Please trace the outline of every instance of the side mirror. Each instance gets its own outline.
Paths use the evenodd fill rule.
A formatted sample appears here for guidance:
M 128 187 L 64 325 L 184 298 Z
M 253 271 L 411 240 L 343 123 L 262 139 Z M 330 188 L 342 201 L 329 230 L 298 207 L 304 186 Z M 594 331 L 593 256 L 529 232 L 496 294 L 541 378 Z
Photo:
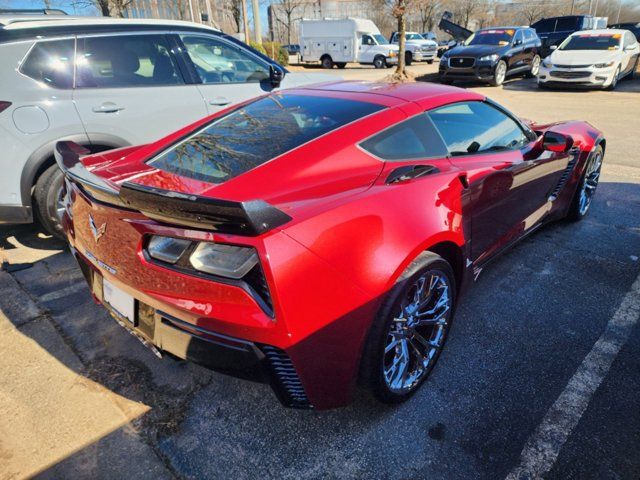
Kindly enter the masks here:
M 270 74 L 269 76 L 272 87 L 275 88 L 279 87 L 284 78 L 285 74 L 284 70 L 280 66 L 276 65 L 270 65 Z
M 542 141 L 542 148 L 548 151 L 561 153 L 566 152 L 573 146 L 573 140 L 570 136 L 555 132 L 551 131 L 546 131 L 543 136 Z
M 524 42 L 520 39 L 516 39 L 514 42 L 514 46 L 518 46 L 522 44 Z
M 559 47 L 556 45 L 552 45 L 548 48 L 550 48 L 551 51 L 552 49 L 552 51 L 557 49 Z

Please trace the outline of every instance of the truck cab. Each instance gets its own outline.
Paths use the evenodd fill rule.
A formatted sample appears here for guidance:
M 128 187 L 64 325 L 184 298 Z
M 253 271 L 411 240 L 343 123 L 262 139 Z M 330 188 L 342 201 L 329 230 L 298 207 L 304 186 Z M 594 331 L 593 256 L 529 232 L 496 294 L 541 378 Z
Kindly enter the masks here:
M 405 62 L 408 66 L 414 61 L 425 61 L 430 64 L 432 63 L 437 56 L 437 42 L 425 39 L 423 36 L 416 32 L 405 32 Z M 399 36 L 398 32 L 393 32 L 390 38 L 390 43 L 393 45 L 399 45 Z
M 557 47 L 574 32 L 584 30 L 590 30 L 596 28 L 596 19 L 590 15 L 571 15 L 567 16 L 563 16 L 544 18 L 530 25 L 536 32 L 542 43 L 541 54 L 543 58 L 550 54 L 553 46 Z

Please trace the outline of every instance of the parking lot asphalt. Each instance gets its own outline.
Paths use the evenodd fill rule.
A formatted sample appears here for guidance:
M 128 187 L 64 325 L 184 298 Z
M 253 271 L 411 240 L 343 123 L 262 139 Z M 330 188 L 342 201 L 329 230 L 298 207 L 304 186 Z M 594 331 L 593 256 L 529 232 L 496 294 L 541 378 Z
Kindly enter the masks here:
M 288 410 L 281 407 L 267 386 L 219 375 L 192 364 L 157 357 L 114 322 L 104 310 L 94 304 L 69 252 L 34 226 L 0 226 L 0 254 L 11 272 L 0 272 L 0 346 L 0 478 L 20 478 L 36 474 L 44 478 L 402 478 L 464 478 L 637 479 L 640 475 L 640 279 L 640 165 L 636 146 L 640 102 L 640 80 L 623 82 L 616 92 L 538 92 L 532 80 L 514 80 L 499 88 L 472 86 L 524 117 L 543 121 L 586 119 L 605 132 L 608 142 L 604 173 L 589 216 L 580 223 L 557 222 L 540 230 L 487 267 L 461 301 L 446 348 L 430 379 L 410 401 L 395 408 L 378 404 L 363 392 L 350 407 L 326 412 Z M 346 78 L 376 79 L 380 72 L 367 67 L 333 71 Z M 433 72 L 436 66 L 414 66 L 418 74 Z M 99 419 L 88 415 L 93 407 Z

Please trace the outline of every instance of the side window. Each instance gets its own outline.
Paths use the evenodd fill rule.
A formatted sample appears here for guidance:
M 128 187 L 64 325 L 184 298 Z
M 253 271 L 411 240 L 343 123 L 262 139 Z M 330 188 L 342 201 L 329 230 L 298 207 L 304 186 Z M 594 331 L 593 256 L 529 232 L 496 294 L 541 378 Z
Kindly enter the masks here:
M 29 53 L 21 67 L 20 71 L 25 75 L 49 86 L 60 89 L 69 89 L 73 88 L 73 69 L 74 47 L 74 40 L 68 38 L 67 40 L 47 41 L 43 41 L 36 43 Z
M 184 82 L 173 57 L 169 52 L 170 48 L 164 35 L 118 35 L 107 37 L 89 37 L 82 39 L 82 47 L 79 48 L 77 78 L 77 87 L 82 88 L 108 88 L 157 86 L 183 84 Z
M 531 25 L 531 27 L 535 29 L 537 33 L 547 33 L 554 32 L 555 27 L 556 19 L 543 19 Z
M 363 35 L 362 38 L 362 45 L 374 45 L 375 43 L 372 37 L 368 35 Z
M 363 149 L 384 160 L 395 161 L 428 158 L 437 158 L 446 157 L 448 153 L 447 149 L 428 117 L 424 115 L 418 115 L 386 130 L 364 141 L 360 145 Z
M 535 41 L 535 33 L 531 30 L 525 30 L 524 33 L 526 42 L 531 42 Z
M 238 46 L 226 42 L 212 37 L 183 35 L 181 37 L 190 58 L 203 83 L 208 84 L 231 83 L 258 83 L 269 78 L 268 66 L 260 62 Z
M 636 41 L 636 39 L 632 33 L 628 32 L 626 32 L 624 38 L 624 44 L 623 48 L 625 48 L 634 45 Z
M 524 36 L 522 31 L 520 30 L 518 30 L 515 35 L 514 38 L 514 44 L 518 43 L 519 44 L 525 43 L 524 42 Z
M 512 119 L 502 112 L 484 102 L 464 102 L 441 107 L 429 112 L 429 116 L 444 140 L 452 156 L 472 154 L 492 151 L 518 149 L 530 142 L 521 127 Z
M 579 30 L 578 25 L 578 19 L 575 17 L 567 17 L 565 18 L 561 18 L 557 19 L 556 30 L 558 32 Z

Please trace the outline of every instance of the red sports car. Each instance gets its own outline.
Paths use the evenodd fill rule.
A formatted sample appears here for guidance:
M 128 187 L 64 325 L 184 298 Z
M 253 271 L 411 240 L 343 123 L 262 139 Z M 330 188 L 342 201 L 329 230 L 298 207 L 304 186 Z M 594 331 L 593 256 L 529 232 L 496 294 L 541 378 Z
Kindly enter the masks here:
M 603 135 L 587 123 L 575 121 L 545 125 L 526 123 L 483 96 L 467 90 L 425 83 L 399 85 L 340 82 L 273 93 L 235 106 L 185 128 L 155 143 L 84 156 L 87 152 L 73 142 L 58 142 L 56 157 L 66 176 L 64 228 L 94 296 L 117 320 L 156 351 L 200 363 L 217 370 L 269 381 L 279 399 L 287 406 L 324 409 L 348 404 L 357 383 L 369 387 L 383 402 L 401 402 L 413 394 L 433 369 L 449 332 L 457 299 L 468 278 L 473 278 L 497 254 L 552 219 L 580 219 L 588 212 L 599 178 L 605 147 Z

